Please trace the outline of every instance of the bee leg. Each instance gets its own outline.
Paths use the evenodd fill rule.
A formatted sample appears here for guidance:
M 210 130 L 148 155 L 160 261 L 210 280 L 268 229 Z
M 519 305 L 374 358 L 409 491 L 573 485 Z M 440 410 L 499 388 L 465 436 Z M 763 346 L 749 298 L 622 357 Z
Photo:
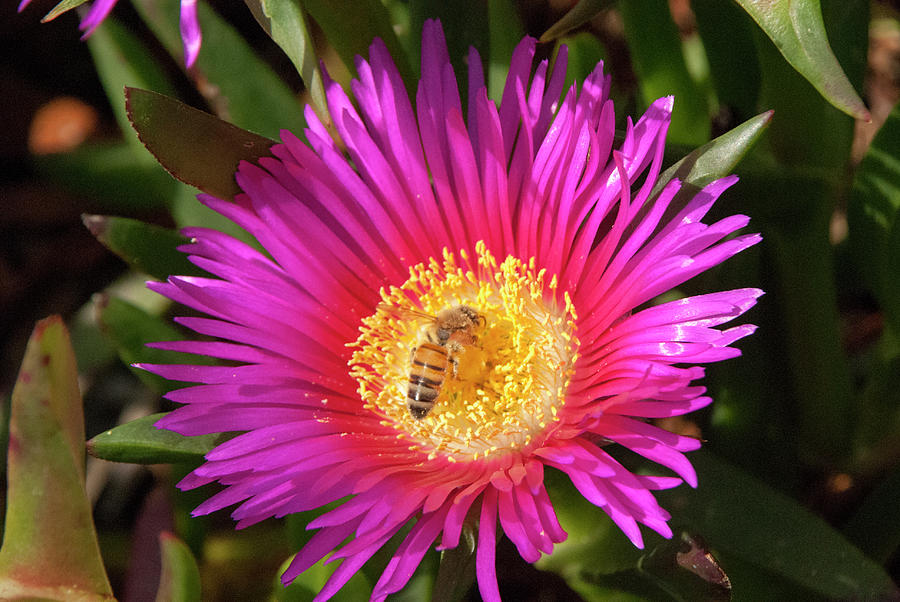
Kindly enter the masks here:
M 453 378 L 458 378 L 458 369 L 459 361 L 457 355 L 458 354 L 464 351 L 464 347 L 456 341 L 450 341 L 446 346 L 448 352 L 447 356 L 448 362 L 451 367 Z
M 458 377 L 458 368 L 459 362 L 457 357 L 453 356 L 448 358 L 448 362 L 450 363 L 452 372 L 454 379 Z

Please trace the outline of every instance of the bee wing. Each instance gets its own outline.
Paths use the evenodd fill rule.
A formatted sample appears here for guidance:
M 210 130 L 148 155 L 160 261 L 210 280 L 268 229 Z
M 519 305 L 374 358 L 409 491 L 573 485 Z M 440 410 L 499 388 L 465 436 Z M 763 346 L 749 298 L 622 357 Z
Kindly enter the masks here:
M 414 320 L 423 319 L 433 322 L 437 320 L 437 316 L 411 308 L 401 307 L 386 303 L 378 303 L 377 310 L 403 318 Z

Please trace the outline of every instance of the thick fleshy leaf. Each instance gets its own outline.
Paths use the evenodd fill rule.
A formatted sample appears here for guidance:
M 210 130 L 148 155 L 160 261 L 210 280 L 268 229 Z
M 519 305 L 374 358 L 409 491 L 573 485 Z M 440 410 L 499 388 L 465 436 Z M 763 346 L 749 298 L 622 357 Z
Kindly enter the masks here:
M 900 547 L 900 506 L 897 502 L 900 498 L 900 468 L 895 468 L 892 473 L 882 480 L 866 498 L 843 528 L 847 537 L 876 560 L 883 563 L 888 563 L 893 555 Z
M 176 231 L 128 218 L 97 215 L 83 215 L 83 222 L 91 232 L 104 246 L 127 262 L 132 268 L 163 281 L 170 275 L 201 275 L 205 273 L 188 261 L 186 255 L 177 250 L 178 245 L 186 244 L 189 240 Z
M 776 115 L 767 138 L 769 148 L 776 161 L 782 166 L 806 170 L 812 169 L 821 170 L 821 175 L 839 180 L 846 171 L 853 139 L 854 119 L 833 105 L 785 59 L 776 46 L 767 40 L 763 31 L 754 26 L 761 81 L 759 100 L 760 106 L 774 110 Z M 854 52 L 865 57 L 868 21 L 857 16 L 868 12 L 869 1 L 865 0 L 842 0 L 828 5 L 852 5 L 853 9 L 850 15 L 845 15 L 847 8 L 839 12 L 831 10 L 824 14 L 830 30 L 840 34 L 841 39 L 862 40 L 862 47 L 856 47 Z M 861 81 L 864 64 L 844 58 L 844 69 L 852 81 Z M 833 194 L 821 198 L 820 202 L 830 213 L 836 201 Z M 842 56 L 855 48 L 845 43 Z
M 315 51 L 314 41 L 309 34 L 305 16 L 298 2 L 286 2 L 282 0 L 244 0 L 261 26 L 282 49 L 291 61 L 302 79 L 309 93 L 316 111 L 320 118 L 326 123 L 328 113 L 322 77 Z
M 398 592 L 389 596 L 391 602 L 419 602 L 423 600 L 429 600 L 433 602 L 440 602 L 440 595 L 437 591 L 435 575 L 438 563 L 438 553 L 430 549 L 416 568 L 412 576 L 405 586 Z M 459 596 L 463 596 L 468 592 L 464 590 Z M 461 581 L 465 578 L 460 576 Z
M 367 57 L 370 44 L 377 37 L 383 40 L 395 62 L 408 90 L 415 90 L 414 69 L 395 34 L 388 10 L 379 0 L 303 0 L 302 5 L 321 28 L 328 40 L 351 72 L 355 72 L 354 60 L 357 55 Z
M 686 64 L 678 31 L 671 17 L 668 2 L 664 0 L 644 0 L 640 2 L 625 2 L 617 4 L 623 18 L 628 46 L 639 81 L 643 106 L 647 106 L 660 97 L 674 95 L 677 100 L 667 138 L 671 142 L 693 146 L 707 142 L 710 134 L 710 118 L 707 108 L 707 100 L 690 75 Z
M 559 574 L 581 597 L 590 602 L 604 602 L 608 600 L 633 601 L 637 602 L 651 599 L 669 600 L 673 590 L 641 568 L 643 562 L 658 553 L 653 551 L 673 546 L 673 542 L 644 529 L 645 543 L 649 553 L 638 549 L 622 534 L 603 511 L 586 501 L 564 476 L 556 470 L 548 470 L 545 474 L 546 484 L 561 524 L 568 534 L 567 539 L 554 547 L 554 554 L 540 558 L 536 567 Z M 770 594 L 766 599 L 778 599 L 799 591 L 808 597 L 809 592 L 756 567 L 741 572 L 739 576 L 732 574 L 736 561 L 730 559 L 726 566 L 730 579 L 738 591 L 747 592 L 765 591 Z M 765 590 L 760 586 L 776 583 L 775 589 Z M 688 583 L 698 585 L 690 575 L 686 575 Z M 673 527 L 680 517 L 676 515 L 673 520 Z M 704 599 L 695 597 L 682 599 Z
M 877 26 L 877 8 L 866 0 L 825 0 L 822 4 L 822 15 L 828 35 L 828 41 L 833 52 L 854 90 L 863 90 L 869 68 L 868 57 L 870 46 L 870 27 Z
M 606 8 L 615 4 L 610 0 L 580 0 L 577 4 L 569 10 L 566 14 L 543 33 L 540 38 L 540 42 L 547 42 L 555 40 L 564 36 L 573 30 L 587 23 L 592 19 L 600 12 Z
M 220 231 L 260 249 L 259 243 L 249 233 L 234 222 L 199 202 L 197 198 L 198 190 L 194 187 L 178 183 L 178 187 L 169 200 L 169 208 L 173 219 L 178 228 L 193 227 L 197 226 L 204 227 Z
M 60 15 L 81 5 L 87 2 L 89 0 L 61 0 L 42 20 L 42 22 L 48 22 L 54 19 Z
M 204 455 L 223 439 L 223 434 L 202 435 L 191 437 L 186 437 L 165 429 L 158 429 L 154 424 L 165 415 L 165 412 L 146 416 L 118 426 L 97 435 L 87 442 L 87 450 L 93 456 L 107 461 L 141 464 L 182 463 L 201 463 Z
M 195 559 L 188 546 L 172 534 L 163 531 L 160 536 L 162 568 L 159 586 L 156 597 L 156 602 L 192 602 L 201 599 L 200 573 Z
M 755 25 L 745 12 L 732 2 L 717 0 L 691 0 L 691 8 L 696 18 L 697 26 L 705 51 L 716 96 L 720 107 L 727 107 L 738 121 L 746 120 L 756 112 L 761 76 L 754 40 Z
M 198 91 L 204 96 L 212 110 L 221 118 L 238 126 L 268 137 L 277 137 L 281 129 L 288 129 L 300 136 L 305 126 L 301 106 L 294 93 L 252 49 L 235 30 L 204 2 L 197 2 L 198 14 L 203 37 L 202 47 L 194 65 L 187 73 L 195 81 Z M 134 5 L 150 28 L 179 65 L 183 65 L 183 44 L 179 27 L 180 0 L 134 0 Z
M 174 516 L 175 532 L 180 539 L 189 547 L 195 558 L 202 558 L 207 545 L 210 541 L 210 533 L 214 518 L 208 516 L 196 516 L 192 514 L 193 510 L 206 500 L 209 496 L 208 492 L 200 488 L 195 490 L 183 491 L 172 497 Z M 197 467 L 198 462 L 173 464 L 169 466 L 169 482 L 178 483 Z
M 900 298 L 897 281 L 897 258 L 900 230 L 895 217 L 900 209 L 900 158 L 897 153 L 900 143 L 900 105 L 896 105 L 873 140 L 856 173 L 848 204 L 849 240 L 856 267 L 862 275 L 866 284 L 879 300 L 896 332 L 900 333 L 900 308 L 894 306 Z
M 164 209 L 167 201 L 179 185 L 152 158 L 145 150 L 136 151 L 130 143 L 118 142 L 111 144 L 81 146 L 71 152 L 33 157 L 34 163 L 42 176 L 64 187 L 71 192 L 92 200 L 94 210 L 135 214 L 148 213 Z M 145 156 L 147 160 L 135 160 L 141 155 Z
M 564 89 L 568 89 L 577 82 L 584 82 L 599 61 L 605 61 L 608 57 L 606 50 L 597 37 L 589 32 L 581 32 L 576 34 L 562 38 L 557 41 L 559 45 L 565 44 L 568 49 L 568 62 Z M 615 95 L 615 90 L 611 90 L 611 96 L 618 107 L 618 99 Z
M 89 502 L 84 489 L 84 429 L 75 362 L 66 329 L 60 317 L 54 316 L 37 323 L 28 345 L 12 398 L 7 473 L 8 477 L 7 504 L 3 542 L 0 552 L 0 599 L 114 600 L 100 555 Z
M 611 574 L 597 575 L 591 578 L 592 582 L 599 585 L 607 585 L 632 594 L 652 599 L 701 600 L 708 602 L 726 602 L 732 599 L 732 587 L 730 579 L 699 536 L 683 531 L 679 537 L 664 541 L 642 556 L 637 567 Z
M 713 548 L 732 554 L 829 599 L 894 599 L 900 593 L 882 567 L 865 555 L 836 530 L 789 498 L 705 450 L 691 453 L 690 458 L 698 474 L 700 485 L 697 489 L 682 487 L 657 493 L 660 503 L 673 514 L 673 524 L 688 523 L 692 529 L 702 534 Z M 740 586 L 736 576 L 731 575 L 736 591 Z
M 470 528 L 464 527 L 459 544 L 456 548 L 440 551 L 440 562 L 433 588 L 432 602 L 457 602 L 463 599 L 475 581 L 476 575 L 476 536 Z
M 900 208 L 894 213 L 893 224 L 886 243 L 882 277 L 883 286 L 882 293 L 882 304 L 887 319 L 895 333 L 900 333 Z
M 780 344 L 776 349 L 782 358 L 786 357 L 787 381 L 792 383 L 790 432 L 780 445 L 792 449 L 809 465 L 830 466 L 849 460 L 851 434 L 858 418 L 849 361 L 841 344 L 837 292 L 834 279 L 833 247 L 828 237 L 828 225 L 833 209 L 835 191 L 833 183 L 817 171 L 804 171 L 781 168 L 761 168 L 742 172 L 741 193 L 749 202 L 746 212 L 753 216 L 755 227 L 762 230 L 767 250 L 769 301 L 780 315 L 770 326 L 778 329 Z M 834 114 L 850 121 L 831 107 L 827 107 Z
M 900 345 L 891 329 L 883 329 L 876 313 L 872 318 L 872 325 L 884 334 L 872 350 L 871 357 L 867 357 L 867 366 L 865 386 L 855 400 L 854 409 L 859 417 L 853 435 L 854 471 L 863 474 L 879 474 L 892 464 L 896 455 L 897 442 L 900 438 L 900 349 Z
M 698 148 L 661 173 L 653 189 L 652 196 L 661 191 L 670 180 L 677 178 L 686 184 L 690 184 L 694 191 L 717 179 L 732 173 L 735 167 L 759 139 L 770 123 L 773 115 L 772 110 L 758 115 L 726 133 Z
M 524 35 L 524 31 L 514 3 L 509 0 L 488 0 L 488 21 L 489 35 L 487 77 L 487 81 L 489 97 L 499 102 L 501 98 L 505 84 L 513 51 Z
M 819 0 L 736 0 L 759 25 L 791 65 L 819 91 L 826 100 L 842 111 L 853 117 L 866 120 L 870 118 L 869 113 L 835 57 L 828 43 Z
M 195 109 L 173 98 L 145 90 L 126 88 L 127 110 L 128 116 L 142 143 L 174 177 L 203 191 L 221 198 L 231 198 L 241 190 L 233 178 L 240 160 L 255 161 L 268 154 L 274 141 L 242 129 L 205 112 Z
M 587 601 L 599 601 L 611 599 L 624 600 L 645 600 L 642 596 L 623 593 L 623 583 L 601 583 L 602 576 L 631 570 L 635 568 L 643 552 L 635 547 L 602 510 L 587 501 L 574 487 L 569 479 L 562 472 L 553 469 L 545 471 L 545 483 L 561 526 L 568 535 L 564 541 L 555 545 L 552 555 L 543 555 L 536 565 L 539 569 L 553 572 L 565 579 L 568 585 Z M 642 583 L 658 593 L 654 586 L 641 579 Z M 654 542 L 663 541 L 651 534 L 649 539 Z
M 168 322 L 157 316 L 151 314 L 137 306 L 116 297 L 102 296 L 97 299 L 97 315 L 101 329 L 112 341 L 122 361 L 127 365 L 140 362 L 149 363 L 199 363 L 203 358 L 171 351 L 156 349 L 146 346 L 146 342 L 182 340 L 184 336 Z M 161 393 L 184 385 L 167 380 L 143 370 L 133 369 L 134 373 L 152 390 Z
M 735 599 L 740 600 L 769 600 L 773 601 L 790 600 L 824 600 L 829 599 L 815 592 L 803 587 L 781 575 L 765 570 L 758 565 L 720 549 L 716 549 L 716 554 L 718 558 L 727 569 L 729 577 L 737 592 Z

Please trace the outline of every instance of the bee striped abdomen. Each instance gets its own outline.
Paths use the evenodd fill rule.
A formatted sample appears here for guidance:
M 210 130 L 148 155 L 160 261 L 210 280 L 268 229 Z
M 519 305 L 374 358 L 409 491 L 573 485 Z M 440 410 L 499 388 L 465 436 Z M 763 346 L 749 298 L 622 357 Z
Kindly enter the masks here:
M 448 361 L 447 352 L 444 347 L 430 342 L 423 342 L 415 351 L 412 357 L 407 395 L 409 411 L 414 418 L 422 419 L 431 411 L 439 394 L 445 378 L 445 374 Z

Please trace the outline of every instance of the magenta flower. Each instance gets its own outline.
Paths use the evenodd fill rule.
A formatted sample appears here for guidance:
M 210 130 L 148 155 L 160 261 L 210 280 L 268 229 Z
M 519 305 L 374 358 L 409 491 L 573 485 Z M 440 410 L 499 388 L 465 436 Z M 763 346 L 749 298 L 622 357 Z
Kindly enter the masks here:
M 373 42 L 369 62 L 358 58 L 353 101 L 335 82 L 327 85 L 328 106 L 346 153 L 307 107 L 309 146 L 286 131 L 272 158 L 241 164 L 236 177 L 243 191 L 233 203 L 203 195 L 200 200 L 255 235 L 266 254 L 212 229 L 188 228 L 187 253 L 214 278 L 174 277 L 151 288 L 210 317 L 181 318 L 179 323 L 214 340 L 158 343 L 154 346 L 229 360 L 230 366 L 144 365 L 163 377 L 200 384 L 168 394 L 182 405 L 157 424 L 187 436 L 224 431 L 246 431 L 208 453 L 205 462 L 179 484 L 185 490 L 217 481 L 226 487 L 194 510 L 201 515 L 238 503 L 232 515 L 241 527 L 349 498 L 308 525 L 317 532 L 281 577 L 286 584 L 326 555 L 343 560 L 317 598 L 328 599 L 405 524 L 414 523 L 372 591 L 375 601 L 401 589 L 434 541 L 442 550 L 457 547 L 466 517 L 477 531 L 477 582 L 484 600 L 499 600 L 494 560 L 497 522 L 525 560 L 532 563 L 566 538 L 544 486 L 545 466 L 565 472 L 582 495 L 605 511 L 637 547 L 643 546 L 639 523 L 669 538 L 668 515 L 651 492 L 698 480 L 684 452 L 699 448 L 700 441 L 657 428 L 646 420 L 685 414 L 712 402 L 693 381 L 705 374 L 697 365 L 740 355 L 730 344 L 754 331 L 751 325 L 718 329 L 753 306 L 762 291 L 742 288 L 635 309 L 760 240 L 757 234 L 730 236 L 749 222 L 740 214 L 708 225 L 700 221 L 735 176 L 712 182 L 682 208 L 671 207 L 681 183 L 673 181 L 656 197 L 649 196 L 660 170 L 673 99 L 659 99 L 616 145 L 608 79 L 599 64 L 582 86 L 563 92 L 566 52 L 562 49 L 551 76 L 544 60 L 531 75 L 536 40 L 523 39 L 514 54 L 500 108 L 488 99 L 477 52 L 469 53 L 468 119 L 464 119 L 440 24 L 431 21 L 423 30 L 422 77 L 413 107 L 383 42 Z M 601 446 L 614 442 L 666 467 L 677 477 L 631 474 Z M 456 323 L 428 318 L 450 308 Z
M 201 44 L 201 34 L 197 14 L 197 0 L 180 0 L 180 29 L 183 42 L 185 63 L 188 68 L 192 66 L 198 55 Z M 90 36 L 109 14 L 118 0 L 95 0 L 78 27 L 84 32 L 83 38 Z M 18 9 L 19 13 L 26 8 L 32 0 L 21 0 Z

